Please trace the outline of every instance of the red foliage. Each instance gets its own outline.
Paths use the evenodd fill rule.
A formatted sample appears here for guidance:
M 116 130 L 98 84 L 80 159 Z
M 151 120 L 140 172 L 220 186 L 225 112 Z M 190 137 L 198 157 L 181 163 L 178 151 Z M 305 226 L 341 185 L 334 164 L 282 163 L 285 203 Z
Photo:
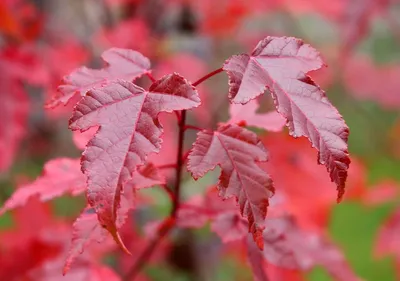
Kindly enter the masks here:
M 308 75 L 326 66 L 318 51 L 295 37 L 267 37 L 259 42 L 252 52 L 232 56 L 207 75 L 208 60 L 201 47 L 191 54 L 187 50 L 163 57 L 170 47 L 164 37 L 171 31 L 164 24 L 168 9 L 183 14 L 182 21 L 175 23 L 188 34 L 200 31 L 199 37 L 221 42 L 235 35 L 251 15 L 264 16 L 273 11 L 285 12 L 289 18 L 315 11 L 336 23 L 341 31 L 339 60 L 346 58 L 342 77 L 348 90 L 357 98 L 374 100 L 388 108 L 399 108 L 398 81 L 399 67 L 395 65 L 377 66 L 367 58 L 349 58 L 350 51 L 367 34 L 370 22 L 377 13 L 386 13 L 390 1 L 262 0 L 205 1 L 179 0 L 162 1 L 154 12 L 141 8 L 145 0 L 106 0 L 103 4 L 109 23 L 81 41 L 73 36 L 58 35 L 41 28 L 43 15 L 29 1 L 9 0 L 0 3 L 0 45 L 0 75 L 2 125 L 0 129 L 0 172 L 9 169 L 28 130 L 27 121 L 32 104 L 27 93 L 30 86 L 45 90 L 46 107 L 59 116 L 72 113 L 69 123 L 75 146 L 83 151 L 81 159 L 58 158 L 48 161 L 37 179 L 18 188 L 0 210 L 0 215 L 11 210 L 16 228 L 0 232 L 0 280 L 81 280 L 98 281 L 137 280 L 145 263 L 175 258 L 173 248 L 160 243 L 175 228 L 200 228 L 210 223 L 210 228 L 219 238 L 223 249 L 234 246 L 234 251 L 244 245 L 247 260 L 256 281 L 304 280 L 303 272 L 322 265 L 335 280 L 358 280 L 339 249 L 329 238 L 326 231 L 333 205 L 342 199 L 347 185 L 346 197 L 371 205 L 394 201 L 398 193 L 397 183 L 382 181 L 372 189 L 366 189 L 365 168 L 356 160 L 351 163 L 348 151 L 349 128 L 323 91 Z M 163 189 L 171 203 L 171 211 L 164 220 L 147 224 L 144 236 L 138 234 L 148 218 L 142 214 L 151 200 L 144 200 L 139 190 L 156 186 Z M 47 201 L 66 195 L 78 196 L 86 194 L 87 205 L 73 224 L 54 217 Z M 376 248 L 379 255 L 393 254 L 400 265 L 400 245 L 396 239 L 400 224 L 399 212 L 395 211 L 380 231 Z M 220 170 L 219 181 L 206 191 L 187 200 L 183 188 L 185 167 L 195 181 L 218 166 Z M 226 72 L 229 79 L 225 89 L 201 84 L 221 72 Z M 271 93 L 274 110 L 265 112 L 261 97 L 264 92 Z M 103 68 L 78 67 L 83 64 L 96 65 L 94 58 L 104 48 L 110 48 L 102 53 Z M 100 262 L 110 254 L 118 261 L 116 272 Z M 186 49 L 186 36 L 176 37 L 178 49 Z M 333 82 L 336 68 L 326 74 L 326 81 Z M 199 21 L 185 22 L 193 11 Z M 148 18 L 153 16 L 162 19 L 152 26 Z M 219 103 L 225 97 L 230 109 Z M 152 259 L 151 254 L 158 249 L 158 258 Z M 197 138 L 190 130 L 198 131 Z M 118 252 L 117 245 L 126 253 Z

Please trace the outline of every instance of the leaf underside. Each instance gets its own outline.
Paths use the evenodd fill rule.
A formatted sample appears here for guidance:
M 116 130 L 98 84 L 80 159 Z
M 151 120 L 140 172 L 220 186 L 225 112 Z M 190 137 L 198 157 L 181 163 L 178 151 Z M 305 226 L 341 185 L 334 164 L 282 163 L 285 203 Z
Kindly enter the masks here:
M 188 169 L 192 174 L 195 179 L 202 177 L 206 172 L 212 170 L 218 165 L 221 167 L 221 173 L 218 184 L 219 194 L 224 200 L 233 196 L 238 200 L 241 214 L 249 221 L 249 230 L 253 235 L 254 240 L 257 244 L 259 248 L 263 248 L 262 233 L 264 226 L 264 221 L 266 216 L 269 198 L 273 195 L 274 189 L 271 178 L 256 164 L 260 161 L 267 161 L 267 153 L 265 149 L 255 133 L 245 129 L 236 125 L 226 124 L 228 125 L 220 125 L 217 130 L 213 132 L 205 131 L 199 132 L 188 158 Z
M 291 135 L 295 137 L 305 136 L 319 152 L 318 157 L 318 162 L 326 166 L 332 180 L 336 183 L 338 191 L 338 201 L 343 197 L 350 160 L 347 145 L 349 130 L 343 119 L 336 109 L 328 100 L 325 94 L 306 73 L 318 69 L 324 65 L 319 54 L 315 49 L 298 39 L 289 37 L 268 37 L 258 43 L 251 55 L 244 54 L 233 56 L 225 62 L 223 68 L 229 76 L 229 98 L 231 102 L 245 104 L 260 95 L 268 88 L 274 100 L 277 110 L 286 120 Z
M 116 238 L 116 216 L 120 203 L 120 198 L 123 185 L 132 178 L 132 174 L 137 170 L 138 166 L 145 164 L 147 157 L 150 153 L 158 152 L 161 146 L 162 127 L 158 119 L 158 113 L 188 109 L 198 106 L 200 102 L 197 92 L 194 87 L 178 74 L 171 74 L 163 77 L 153 83 L 148 92 L 130 82 L 119 80 L 111 83 L 101 88 L 90 91 L 77 105 L 70 120 L 70 129 L 84 131 L 94 126 L 99 126 L 98 131 L 90 141 L 82 155 L 81 164 L 83 172 L 88 176 L 88 187 L 87 194 L 88 202 L 96 211 L 101 225 L 110 231 L 112 235 Z

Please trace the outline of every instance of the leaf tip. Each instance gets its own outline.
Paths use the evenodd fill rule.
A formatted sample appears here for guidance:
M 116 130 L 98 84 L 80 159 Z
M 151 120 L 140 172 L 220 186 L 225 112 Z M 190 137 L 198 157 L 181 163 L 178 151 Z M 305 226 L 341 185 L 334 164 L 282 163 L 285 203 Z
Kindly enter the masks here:
M 64 266 L 62 271 L 62 275 L 65 276 L 69 270 L 70 268 L 70 263 L 71 262 L 67 261 Z
M 344 187 L 341 187 L 339 188 L 338 189 L 337 202 L 338 204 L 342 202 L 343 196 L 345 192 L 345 191 Z
M 262 235 L 261 237 L 256 238 L 255 242 L 258 248 L 262 251 L 264 250 L 264 243 Z
M 111 227 L 107 227 L 107 229 L 110 233 L 112 237 L 117 244 L 122 250 L 124 252 L 129 255 L 133 255 L 131 253 L 126 247 L 120 236 L 118 231 L 117 230 L 115 225 Z

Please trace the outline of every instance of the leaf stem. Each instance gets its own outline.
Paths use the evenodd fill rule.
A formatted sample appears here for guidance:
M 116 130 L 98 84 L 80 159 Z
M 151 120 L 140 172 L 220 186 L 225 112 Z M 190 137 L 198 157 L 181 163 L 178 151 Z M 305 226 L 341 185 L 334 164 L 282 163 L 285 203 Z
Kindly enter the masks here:
M 198 80 L 195 82 L 191 84 L 194 86 L 196 86 L 200 84 L 211 77 L 223 71 L 223 68 L 218 68 L 220 69 L 217 69 L 209 73 Z
M 185 125 L 184 130 L 188 130 L 190 129 L 200 131 L 204 130 L 203 129 L 199 127 L 191 125 Z
M 178 208 L 179 210 L 180 196 L 181 179 L 182 175 L 182 168 L 184 161 L 183 157 L 184 141 L 185 126 L 186 120 L 186 110 L 182 110 L 179 123 L 178 149 L 176 158 L 177 162 L 176 174 L 175 191 L 174 189 L 175 195 L 175 201 L 173 204 L 173 208 L 171 213 L 171 217 L 176 218 L 177 212 Z
M 156 80 L 150 72 L 147 72 L 146 75 L 150 80 L 154 83 Z
M 170 216 L 164 220 L 159 229 L 156 237 L 148 244 L 146 248 L 141 254 L 137 260 L 126 274 L 123 279 L 125 281 L 133 281 L 138 275 L 143 267 L 147 262 L 150 258 L 152 254 L 161 242 L 164 237 L 174 228 L 176 218 L 178 210 L 180 206 L 180 195 L 182 172 L 182 167 L 188 155 L 188 152 L 184 154 L 183 152 L 184 146 L 184 139 L 186 116 L 186 112 L 184 109 L 181 113 L 178 125 L 179 125 L 179 132 L 178 149 L 176 159 L 177 162 L 176 167 L 176 176 L 174 192 L 170 194 L 173 204 Z M 165 191 L 169 192 L 168 187 Z

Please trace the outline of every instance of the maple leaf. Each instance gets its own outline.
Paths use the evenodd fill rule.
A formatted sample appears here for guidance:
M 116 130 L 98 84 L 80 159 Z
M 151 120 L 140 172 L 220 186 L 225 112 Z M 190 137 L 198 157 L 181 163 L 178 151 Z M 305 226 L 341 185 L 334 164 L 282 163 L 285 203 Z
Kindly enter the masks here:
M 138 166 L 144 164 L 149 154 L 160 151 L 162 128 L 157 117 L 160 112 L 170 112 L 177 110 L 189 109 L 198 106 L 200 102 L 196 89 L 177 73 L 165 76 L 153 83 L 148 92 L 128 81 L 116 81 L 100 89 L 95 89 L 89 92 L 77 105 L 70 120 L 70 129 L 83 131 L 95 126 L 99 126 L 99 130 L 89 142 L 82 156 L 81 165 L 84 172 L 88 177 L 88 189 L 87 196 L 89 204 L 94 207 L 98 215 L 100 223 L 109 230 L 111 234 L 116 235 L 115 223 L 117 210 L 119 205 L 122 185 L 131 179 Z
M 32 183 L 23 185 L 14 192 L 12 196 L 8 199 L 0 210 L 0 215 L 11 209 L 25 205 L 30 198 L 36 196 L 43 202 L 59 197 L 67 193 L 75 196 L 83 192 L 86 187 L 86 179 L 80 169 L 79 159 L 59 158 L 57 159 L 51 160 L 45 164 L 43 173 Z
M 256 113 L 258 106 L 257 100 L 250 100 L 247 104 L 243 105 L 239 104 L 230 104 L 229 112 L 231 117 L 227 123 L 232 124 L 241 124 L 244 122 L 245 125 L 255 127 L 269 131 L 277 132 L 282 130 L 282 129 L 285 124 L 285 119 L 278 113 L 274 111 L 260 114 Z
M 332 180 L 336 183 L 338 191 L 338 202 L 343 197 L 350 159 L 348 155 L 347 144 L 349 130 L 341 116 L 328 100 L 325 94 L 311 79 L 306 73 L 320 68 L 324 65 L 319 54 L 315 49 L 298 39 L 290 37 L 268 37 L 258 43 L 251 55 L 244 54 L 233 56 L 225 62 L 223 68 L 229 75 L 229 97 L 231 102 L 244 104 L 262 94 L 268 88 L 275 102 L 277 111 L 286 118 L 290 133 L 294 137 L 306 136 L 315 148 L 319 151 L 318 160 L 320 164 L 325 164 Z
M 142 75 L 150 72 L 150 61 L 140 53 L 129 49 L 112 48 L 102 53 L 101 57 L 107 64 L 107 66 L 101 69 L 91 69 L 86 67 L 82 67 L 72 72 L 71 74 L 64 77 L 64 85 L 59 86 L 57 95 L 54 96 L 52 100 L 47 103 L 47 107 L 53 108 L 60 104 L 67 104 L 70 99 L 76 94 L 79 93 L 82 97 L 91 89 L 101 87 L 110 82 L 119 79 L 129 80 L 131 81 L 141 76 Z
M 339 249 L 325 238 L 317 234 L 310 232 L 306 232 L 299 228 L 294 219 L 289 216 L 284 216 L 279 218 L 266 219 L 266 228 L 263 234 L 265 246 L 263 253 L 265 259 L 270 263 L 279 266 L 291 269 L 308 270 L 317 265 L 321 265 L 325 267 L 330 274 L 339 280 L 348 281 L 352 280 L 357 281 L 361 280 L 352 272 Z M 248 244 L 249 251 L 258 250 Z M 251 257 L 248 262 L 256 262 Z M 249 244 L 253 243 L 251 240 Z
M 218 187 L 221 197 L 225 199 L 230 197 L 235 196 L 240 206 L 240 213 L 249 220 L 249 232 L 252 232 L 254 239 L 259 247 L 263 248 L 263 242 L 261 237 L 268 205 L 268 199 L 275 193 L 271 178 L 256 163 L 260 161 L 267 161 L 267 152 L 255 133 L 238 126 L 229 124 L 219 126 L 217 131 L 212 132 L 206 131 L 199 132 L 197 138 L 189 155 L 188 169 L 192 174 L 195 179 L 202 177 L 206 172 L 213 169 L 218 165 L 221 167 L 221 175 L 219 179 Z

